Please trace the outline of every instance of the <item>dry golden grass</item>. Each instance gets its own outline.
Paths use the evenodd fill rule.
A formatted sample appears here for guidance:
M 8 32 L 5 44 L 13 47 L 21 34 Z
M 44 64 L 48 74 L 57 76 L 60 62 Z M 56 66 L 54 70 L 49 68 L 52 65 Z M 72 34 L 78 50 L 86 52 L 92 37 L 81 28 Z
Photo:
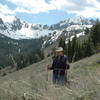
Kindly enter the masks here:
M 52 82 L 51 77 L 52 79 L 52 71 L 48 72 L 46 70 L 46 66 L 49 64 L 51 64 L 52 60 L 51 58 L 48 58 L 38 63 L 32 65 L 17 72 L 15 72 L 4 77 L 0 78 L 0 100 L 100 100 L 100 54 L 98 54 L 91 57 L 87 58 L 86 58 L 75 63 L 71 64 L 71 68 L 68 72 L 69 84 L 67 84 L 64 86 L 53 85 Z

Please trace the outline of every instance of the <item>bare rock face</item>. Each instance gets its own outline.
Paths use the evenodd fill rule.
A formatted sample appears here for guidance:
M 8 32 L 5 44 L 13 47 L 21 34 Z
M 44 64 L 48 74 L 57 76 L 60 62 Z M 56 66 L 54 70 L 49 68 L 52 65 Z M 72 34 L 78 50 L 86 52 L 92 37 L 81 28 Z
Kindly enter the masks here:
M 1 17 L 0 20 L 0 24 L 3 24 L 3 21 Z
M 15 30 L 20 30 L 22 28 L 22 24 L 20 20 L 21 19 L 15 18 L 17 19 L 13 21 L 12 26 L 12 30 L 17 31 Z
M 7 28 L 2 19 L 1 17 L 0 19 L 0 30 L 6 30 Z

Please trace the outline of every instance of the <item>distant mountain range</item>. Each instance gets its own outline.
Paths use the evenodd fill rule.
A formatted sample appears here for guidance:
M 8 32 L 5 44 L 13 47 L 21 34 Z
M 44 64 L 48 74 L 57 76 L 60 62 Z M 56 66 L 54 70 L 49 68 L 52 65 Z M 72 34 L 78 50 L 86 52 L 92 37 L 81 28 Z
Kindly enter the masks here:
M 1 17 L 0 20 L 0 33 L 4 35 L 13 39 L 29 39 L 38 38 L 42 36 L 48 35 L 50 33 L 54 33 L 55 31 L 60 33 L 62 30 L 66 29 L 68 31 L 75 29 L 82 29 L 88 27 L 90 28 L 92 24 L 93 25 L 95 22 L 96 21 L 92 19 L 88 20 L 90 19 L 86 19 L 82 17 L 69 18 L 65 20 L 59 22 L 59 23 L 52 25 L 48 26 L 48 25 L 35 24 L 31 24 L 24 21 L 22 21 L 18 18 L 16 16 L 13 20 L 12 18 L 12 22 L 5 22 Z
M 85 32 L 86 28 L 91 28 L 92 26 L 95 22 L 95 20 L 91 19 L 86 19 L 82 17 L 79 17 L 69 18 L 65 20 L 59 22 L 59 23 L 52 25 L 48 26 L 48 25 L 35 24 L 31 24 L 24 21 L 21 21 L 19 18 L 15 17 L 14 18 L 11 22 L 4 22 L 6 21 L 2 19 L 4 18 L 0 18 L 0 56 L 0 66 L 5 66 L 9 65 L 9 54 L 12 54 L 15 58 L 20 55 L 19 51 L 19 49 L 21 53 L 25 55 L 29 55 L 30 53 L 31 52 L 37 49 L 45 48 L 46 47 L 50 45 L 59 40 L 59 38 L 63 37 L 66 41 L 66 44 L 69 38 L 72 39 L 75 34 L 79 37 L 83 35 L 84 35 L 84 30 Z

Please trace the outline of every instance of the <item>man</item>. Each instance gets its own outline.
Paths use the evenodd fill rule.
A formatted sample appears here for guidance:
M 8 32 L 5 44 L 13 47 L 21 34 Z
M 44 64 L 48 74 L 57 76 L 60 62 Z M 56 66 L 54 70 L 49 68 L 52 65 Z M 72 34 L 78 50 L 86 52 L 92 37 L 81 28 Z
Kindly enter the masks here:
M 56 50 L 56 57 L 54 59 L 51 67 L 48 67 L 49 70 L 53 70 L 53 83 L 56 84 L 54 83 L 64 85 L 66 80 L 67 69 L 69 69 L 69 65 L 68 62 L 67 57 L 68 56 L 64 55 L 64 51 L 62 47 L 58 47 Z

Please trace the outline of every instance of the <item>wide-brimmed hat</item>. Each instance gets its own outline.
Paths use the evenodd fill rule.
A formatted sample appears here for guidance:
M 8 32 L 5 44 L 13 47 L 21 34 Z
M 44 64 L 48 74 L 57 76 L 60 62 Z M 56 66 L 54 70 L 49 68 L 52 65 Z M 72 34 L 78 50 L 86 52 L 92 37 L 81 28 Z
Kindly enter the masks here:
M 64 51 L 62 47 L 58 47 L 57 49 L 56 47 L 56 52 L 63 52 Z

